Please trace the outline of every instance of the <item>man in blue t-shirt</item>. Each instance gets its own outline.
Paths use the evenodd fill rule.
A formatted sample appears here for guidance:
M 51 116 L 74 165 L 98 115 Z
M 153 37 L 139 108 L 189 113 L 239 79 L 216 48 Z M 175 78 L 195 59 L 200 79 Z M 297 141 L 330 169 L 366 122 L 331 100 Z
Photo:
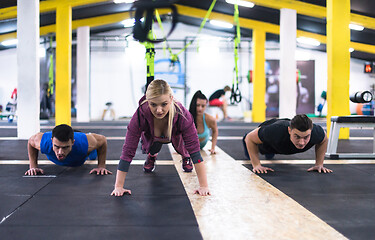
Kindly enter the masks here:
M 251 159 L 254 173 L 267 173 L 267 171 L 275 171 L 272 169 L 261 165 L 259 158 L 259 153 L 264 154 L 267 159 L 272 159 L 275 154 L 293 154 L 307 151 L 311 147 L 315 146 L 316 161 L 314 166 L 307 170 L 328 173 L 333 171 L 323 166 L 325 153 L 327 149 L 328 140 L 325 132 L 321 126 L 313 124 L 310 118 L 303 114 L 295 116 L 292 120 L 288 119 L 272 119 L 264 122 L 255 129 L 243 137 L 243 142 L 245 154 L 248 159 Z
M 80 166 L 89 158 L 94 161 L 98 156 L 98 167 L 91 170 L 90 173 L 96 173 L 99 175 L 113 174 L 105 168 L 107 145 L 107 141 L 105 136 L 91 133 L 87 134 L 79 132 L 74 132 L 70 126 L 63 124 L 57 126 L 50 132 L 42 133 L 40 132 L 32 136 L 28 141 L 28 153 L 30 164 L 29 170 L 25 172 L 25 175 L 31 175 L 44 174 L 44 171 L 38 167 L 38 152 L 40 151 L 47 156 L 48 159 L 58 165 L 63 166 L 75 167 Z

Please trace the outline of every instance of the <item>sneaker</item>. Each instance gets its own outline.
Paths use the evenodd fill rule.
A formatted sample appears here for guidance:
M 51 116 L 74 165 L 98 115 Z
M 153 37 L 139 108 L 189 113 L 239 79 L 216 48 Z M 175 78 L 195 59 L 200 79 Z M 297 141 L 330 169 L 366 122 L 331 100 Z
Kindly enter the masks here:
M 190 157 L 186 157 L 188 158 L 183 158 L 182 163 L 182 167 L 185 172 L 191 172 L 193 169 L 192 161 Z
M 155 164 L 156 156 L 151 156 L 149 153 L 143 167 L 144 172 L 145 172 L 149 173 L 154 171 L 155 167 Z

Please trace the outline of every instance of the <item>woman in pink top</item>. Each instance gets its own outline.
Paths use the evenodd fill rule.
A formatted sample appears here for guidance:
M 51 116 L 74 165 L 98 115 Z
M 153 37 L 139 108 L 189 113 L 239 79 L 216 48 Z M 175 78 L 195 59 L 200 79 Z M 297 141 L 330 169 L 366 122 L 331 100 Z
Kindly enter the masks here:
M 183 156 L 183 170 L 189 173 L 192 169 L 191 161 L 193 162 L 196 170 L 200 187 L 195 191 L 199 194 L 204 196 L 209 194 L 205 166 L 201 157 L 198 137 L 194 122 L 191 115 L 187 109 L 183 107 L 181 103 L 177 102 L 173 99 L 172 90 L 165 80 L 155 80 L 150 83 L 147 89 L 145 96 L 140 100 L 138 108 L 132 118 L 127 128 L 127 132 L 117 172 L 115 187 L 111 195 L 118 196 L 125 194 L 131 194 L 132 191 L 124 188 L 125 179 L 131 162 L 135 154 L 140 136 L 142 139 L 142 150 L 148 154 L 144 167 L 144 172 L 152 172 L 155 168 L 155 162 L 157 155 L 161 148 L 162 144 L 171 142 L 176 151 Z

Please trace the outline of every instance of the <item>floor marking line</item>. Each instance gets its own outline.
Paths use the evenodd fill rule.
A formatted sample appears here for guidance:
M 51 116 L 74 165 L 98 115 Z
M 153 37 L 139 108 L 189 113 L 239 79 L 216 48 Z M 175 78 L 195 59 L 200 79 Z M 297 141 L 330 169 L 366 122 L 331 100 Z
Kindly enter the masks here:
M 235 129 L 233 130 L 240 129 L 254 129 L 258 127 L 256 126 L 218 126 L 218 129 Z
M 75 129 L 124 129 L 124 130 L 126 129 L 128 124 L 124 124 L 123 126 L 107 126 L 103 125 L 91 126 L 72 126 L 74 130 Z M 17 129 L 17 126 L 0 126 L 0 129 Z M 52 129 L 56 126 L 40 126 L 40 129 Z
M 106 137 L 107 139 L 108 140 L 119 140 L 123 141 L 125 140 L 125 136 L 110 136 Z M 0 140 L 23 140 L 28 141 L 25 139 L 20 139 L 17 137 L 0 137 Z
M 56 178 L 56 175 L 25 175 L 21 177 L 28 178 Z
M 243 138 L 243 136 L 218 136 L 218 140 L 242 140 Z M 359 141 L 366 140 L 366 141 L 370 140 L 374 140 L 374 138 L 372 137 L 349 137 L 349 140 Z M 125 136 L 106 136 L 107 140 L 119 140 L 123 141 L 125 140 Z M 0 140 L 26 140 L 24 139 L 20 139 L 17 137 L 0 137 Z
M 30 197 L 28 198 L 22 203 L 17 207 L 9 214 L 5 217 L 4 217 L 0 223 L 0 225 L 4 222 L 19 209 L 30 200 L 39 192 L 47 186 L 53 181 L 54 181 L 55 178 L 52 178 L 52 179 L 39 189 L 34 193 L 30 195 Z M 63 170 L 63 171 L 58 174 L 62 174 L 65 170 Z
M 374 137 L 349 137 L 349 140 L 374 140 Z
M 27 165 L 29 164 L 29 160 L 0 160 L 0 165 Z M 158 159 L 156 163 L 158 165 L 174 165 L 174 164 L 173 160 L 160 160 Z M 54 163 L 48 160 L 38 160 L 38 164 L 41 165 L 55 165 Z M 119 161 L 120 160 L 106 160 L 106 165 L 118 165 Z M 133 160 L 131 163 L 131 164 L 136 165 L 143 165 L 145 161 L 146 160 Z M 97 160 L 89 160 L 85 162 L 85 164 L 96 165 L 98 164 Z
M 211 195 L 203 197 L 193 193 L 199 186 L 195 170 L 191 173 L 186 173 L 182 171 L 180 162 L 181 156 L 176 153 L 170 143 L 168 145 L 175 163 L 175 165 L 190 201 L 200 229 L 203 239 L 232 239 L 235 233 L 236 239 L 301 239 L 301 236 L 306 239 L 319 239 L 323 236 L 328 239 L 346 239 L 345 237 L 315 215 L 303 207 L 298 203 L 246 168 L 239 162 L 235 160 L 218 147 L 216 147 L 217 155 L 208 155 L 208 149 L 210 149 L 211 141 L 207 145 L 201 153 L 206 167 L 208 181 Z
M 375 164 L 375 160 L 367 160 L 361 159 L 355 160 L 349 159 L 351 160 L 331 160 L 327 159 L 329 160 L 324 160 L 324 164 L 335 164 L 339 165 L 350 164 Z M 315 160 L 261 160 L 261 163 L 264 164 L 315 164 Z M 242 164 L 251 164 L 250 160 L 236 160 L 236 162 L 238 162 Z
M 357 160 L 350 159 L 346 160 L 324 160 L 324 164 L 342 165 L 347 164 L 375 164 L 375 160 L 371 160 L 359 159 Z M 316 160 L 261 160 L 261 164 L 314 164 Z M 25 165 L 29 164 L 29 160 L 0 160 L 0 165 Z M 159 158 L 155 164 L 162 165 L 173 165 L 175 161 L 171 160 L 159 160 Z M 38 164 L 43 165 L 54 165 L 54 163 L 48 160 L 38 160 Z M 119 160 L 106 160 L 106 165 L 118 165 Z M 130 164 L 137 165 L 143 165 L 145 160 L 133 160 Z M 251 164 L 250 160 L 234 160 L 241 164 Z M 96 165 L 98 160 L 90 160 L 85 162 L 85 164 Z

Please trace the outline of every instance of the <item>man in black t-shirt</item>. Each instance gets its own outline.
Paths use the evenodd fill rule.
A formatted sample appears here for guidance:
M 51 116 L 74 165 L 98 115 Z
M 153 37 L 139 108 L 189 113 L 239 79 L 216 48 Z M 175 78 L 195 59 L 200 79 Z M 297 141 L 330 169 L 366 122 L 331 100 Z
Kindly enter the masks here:
M 216 91 L 210 96 L 209 101 L 209 105 L 211 106 L 215 106 L 220 107 L 223 112 L 224 118 L 224 119 L 228 119 L 227 112 L 227 105 L 228 105 L 225 98 L 225 94 L 227 91 L 231 91 L 231 89 L 229 86 L 225 86 L 224 89 L 220 89 Z
M 327 149 L 328 140 L 324 131 L 321 126 L 313 124 L 310 118 L 309 118 L 304 114 L 296 115 L 292 120 L 288 119 L 272 119 L 264 122 L 257 128 L 244 136 L 243 141 L 245 154 L 251 161 L 254 173 L 267 173 L 267 171 L 275 171 L 272 169 L 261 165 L 259 158 L 259 153 L 264 154 L 267 159 L 272 159 L 275 154 L 293 154 L 307 151 L 309 149 L 315 145 L 316 162 L 314 166 L 308 169 L 308 171 L 315 171 L 329 173 L 333 171 L 323 166 L 325 153 Z

